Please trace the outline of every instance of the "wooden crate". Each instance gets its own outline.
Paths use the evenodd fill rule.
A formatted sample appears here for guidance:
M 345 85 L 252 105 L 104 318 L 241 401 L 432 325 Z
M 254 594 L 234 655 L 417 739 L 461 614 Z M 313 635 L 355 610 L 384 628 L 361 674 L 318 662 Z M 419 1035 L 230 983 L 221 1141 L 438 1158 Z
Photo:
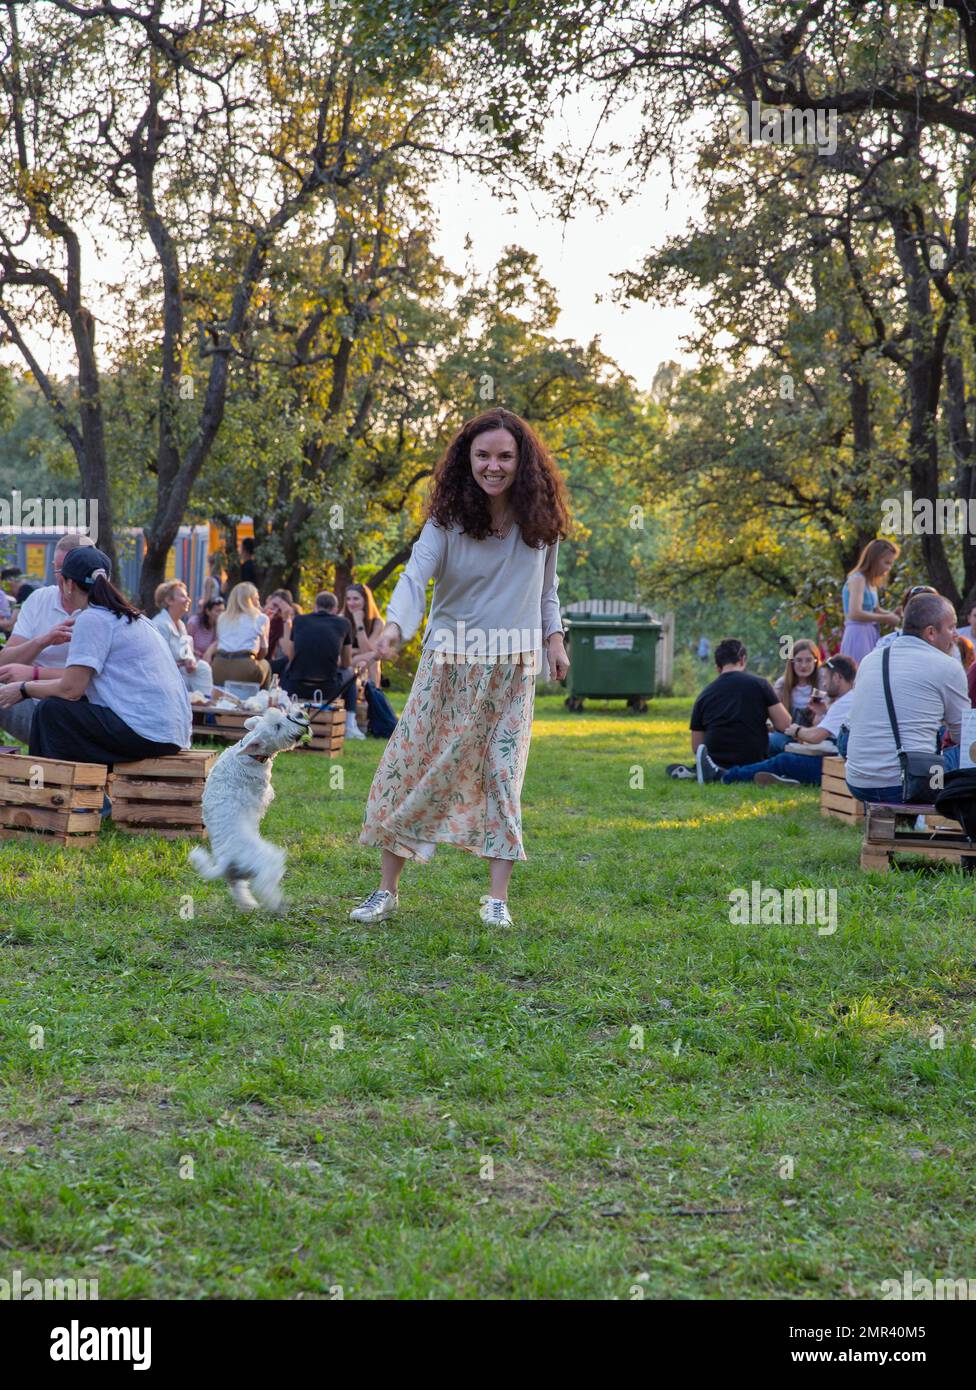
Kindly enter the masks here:
M 202 838 L 205 834 L 202 811 L 202 796 L 206 778 L 219 754 L 203 750 L 191 750 L 165 757 L 115 764 L 109 779 L 108 791 L 112 804 L 112 821 L 125 833 L 158 834 L 168 838 Z
M 823 757 L 820 808 L 821 816 L 836 818 L 848 824 L 860 826 L 864 818 L 864 803 L 854 798 L 847 787 L 845 777 L 846 761 L 843 757 Z
M 0 762 L 0 838 L 41 838 L 63 846 L 82 846 L 94 844 L 101 827 L 101 814 L 106 786 L 107 768 L 102 765 L 41 758 L 15 753 L 5 753 Z
M 860 857 L 860 868 L 870 871 L 889 872 L 893 854 L 907 853 L 963 866 L 970 871 L 976 870 L 976 844 L 972 843 L 958 822 L 938 814 L 931 805 L 900 806 L 896 804 L 876 803 L 866 807 L 865 834 Z M 917 830 L 915 826 L 919 815 L 925 816 L 926 830 Z
M 244 726 L 247 719 L 254 717 L 253 712 L 218 710 L 209 705 L 192 705 L 194 738 L 238 742 L 247 731 Z M 311 721 L 312 741 L 298 744 L 296 749 L 322 753 L 330 757 L 339 757 L 343 751 L 345 724 L 345 707 L 340 705 L 336 710 L 323 709 L 307 710 Z

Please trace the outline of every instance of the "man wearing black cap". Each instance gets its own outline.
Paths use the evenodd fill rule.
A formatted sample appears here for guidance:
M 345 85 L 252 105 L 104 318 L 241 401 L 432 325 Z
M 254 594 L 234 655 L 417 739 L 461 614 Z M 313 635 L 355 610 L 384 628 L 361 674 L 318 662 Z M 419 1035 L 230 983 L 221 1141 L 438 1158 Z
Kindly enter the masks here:
M 105 554 L 93 547 L 72 550 L 64 559 L 61 568 L 64 610 L 76 616 L 64 671 L 56 679 L 12 678 L 9 669 L 0 668 L 0 708 L 10 708 L 29 700 L 38 700 L 30 731 L 29 752 L 36 756 L 106 764 L 169 755 L 190 747 L 191 715 L 187 691 L 167 646 L 157 629 L 110 583 L 111 563 Z

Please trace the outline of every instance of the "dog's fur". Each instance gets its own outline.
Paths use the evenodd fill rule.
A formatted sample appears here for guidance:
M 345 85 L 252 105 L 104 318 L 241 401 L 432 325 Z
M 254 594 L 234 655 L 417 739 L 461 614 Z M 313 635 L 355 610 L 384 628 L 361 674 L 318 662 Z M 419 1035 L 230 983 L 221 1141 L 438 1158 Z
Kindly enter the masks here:
M 212 854 L 202 847 L 195 848 L 188 858 L 204 879 L 224 878 L 239 909 L 251 910 L 261 905 L 275 910 L 281 906 L 280 884 L 285 868 L 286 852 L 261 838 L 260 823 L 275 795 L 271 784 L 273 760 L 277 753 L 291 748 L 310 733 L 308 718 L 298 703 L 285 710 L 273 707 L 245 721 L 246 736 L 223 752 L 207 778 L 202 800 L 203 820 L 209 835 Z

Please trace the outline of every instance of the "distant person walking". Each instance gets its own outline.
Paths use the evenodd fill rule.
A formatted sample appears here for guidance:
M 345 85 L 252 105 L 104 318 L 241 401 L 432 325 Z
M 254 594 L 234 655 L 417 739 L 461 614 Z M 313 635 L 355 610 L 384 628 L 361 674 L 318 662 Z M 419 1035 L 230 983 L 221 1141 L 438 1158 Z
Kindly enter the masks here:
M 703 663 L 707 663 L 710 655 L 710 641 L 708 637 L 704 635 L 700 637 L 697 650 L 698 659 Z
M 848 574 L 842 589 L 842 597 L 845 620 L 840 653 L 859 662 L 873 650 L 879 640 L 881 624 L 898 627 L 900 614 L 880 608 L 877 589 L 883 584 L 899 553 L 898 545 L 883 539 L 875 539 L 865 546 L 854 569 Z

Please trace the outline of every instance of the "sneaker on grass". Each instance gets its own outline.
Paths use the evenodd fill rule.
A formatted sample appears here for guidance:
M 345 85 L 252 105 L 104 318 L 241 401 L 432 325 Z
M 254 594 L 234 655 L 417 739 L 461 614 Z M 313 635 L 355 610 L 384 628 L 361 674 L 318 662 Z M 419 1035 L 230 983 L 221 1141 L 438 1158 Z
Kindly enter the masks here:
M 674 779 L 682 780 L 687 779 L 692 780 L 696 780 L 696 770 L 686 765 L 678 763 L 667 766 L 666 771 L 667 775 Z
M 349 916 L 351 920 L 360 922 L 373 923 L 383 920 L 391 916 L 396 912 L 398 905 L 398 895 L 385 890 L 375 890 L 359 905 L 350 912 Z
M 701 743 L 696 752 L 696 759 L 697 779 L 699 783 L 708 783 L 718 781 L 722 778 L 724 770 L 715 763 L 710 756 L 705 745 Z
M 781 775 L 766 771 L 756 773 L 753 780 L 757 784 L 762 786 L 777 785 L 783 785 L 796 786 L 800 785 L 799 780 L 786 777 Z
M 513 923 L 505 901 L 485 894 L 480 899 L 481 905 L 479 915 L 482 922 L 488 925 L 503 927 L 511 927 Z

